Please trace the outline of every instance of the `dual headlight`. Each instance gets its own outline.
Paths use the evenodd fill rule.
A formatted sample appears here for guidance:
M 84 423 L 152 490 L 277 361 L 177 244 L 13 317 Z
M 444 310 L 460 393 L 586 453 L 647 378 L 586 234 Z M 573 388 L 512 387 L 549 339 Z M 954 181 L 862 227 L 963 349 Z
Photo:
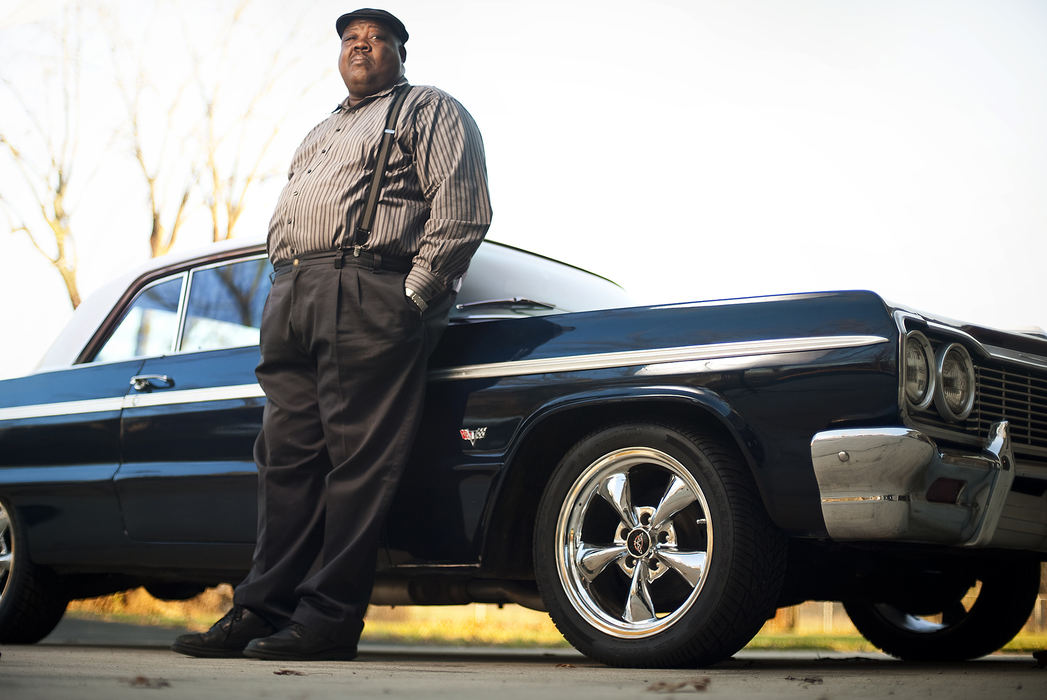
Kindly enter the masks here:
M 961 421 L 967 418 L 973 407 L 975 396 L 975 376 L 973 362 L 967 350 L 959 343 L 942 344 L 935 353 L 927 337 L 918 331 L 911 331 L 904 338 L 903 373 L 904 394 L 911 407 L 917 410 L 927 409 L 932 403 L 943 418 L 952 421 Z

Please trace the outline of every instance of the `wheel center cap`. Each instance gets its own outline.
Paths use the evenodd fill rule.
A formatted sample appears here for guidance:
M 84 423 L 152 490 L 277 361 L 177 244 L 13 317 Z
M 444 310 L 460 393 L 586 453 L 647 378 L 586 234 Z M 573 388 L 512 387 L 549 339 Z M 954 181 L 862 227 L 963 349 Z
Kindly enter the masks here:
M 651 546 L 651 538 L 649 533 L 645 529 L 637 528 L 630 532 L 626 541 L 628 552 L 633 556 L 639 558 L 647 554 Z

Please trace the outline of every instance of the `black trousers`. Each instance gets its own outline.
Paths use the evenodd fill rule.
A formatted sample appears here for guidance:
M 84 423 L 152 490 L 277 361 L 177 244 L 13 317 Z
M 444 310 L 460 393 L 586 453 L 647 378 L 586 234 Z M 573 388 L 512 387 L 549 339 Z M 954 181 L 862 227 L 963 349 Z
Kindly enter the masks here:
M 261 361 L 255 373 L 268 399 L 254 453 L 259 473 L 257 542 L 250 573 L 234 592 L 234 600 L 281 628 L 295 620 L 334 640 L 353 644 L 359 637 L 373 585 L 380 532 L 413 443 L 422 414 L 428 356 L 446 322 L 452 295 L 432 305 L 424 316 L 403 293 L 405 274 L 355 266 L 352 259 L 338 269 L 330 258 L 308 260 L 277 273 L 263 313 L 261 328 Z

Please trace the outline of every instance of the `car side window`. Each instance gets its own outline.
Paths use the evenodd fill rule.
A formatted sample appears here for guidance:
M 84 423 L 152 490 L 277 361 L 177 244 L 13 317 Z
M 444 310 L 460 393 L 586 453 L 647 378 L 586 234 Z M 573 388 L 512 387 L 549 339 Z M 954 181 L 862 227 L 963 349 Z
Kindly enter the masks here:
M 152 284 L 142 290 L 130 305 L 115 330 L 94 358 L 95 362 L 121 361 L 137 357 L 163 355 L 173 351 L 178 329 L 179 309 L 183 280 L 182 275 Z
M 184 329 L 180 346 L 181 352 L 192 352 L 258 344 L 262 310 L 270 287 L 268 259 L 260 257 L 254 259 L 218 265 L 193 271 L 190 285 Z

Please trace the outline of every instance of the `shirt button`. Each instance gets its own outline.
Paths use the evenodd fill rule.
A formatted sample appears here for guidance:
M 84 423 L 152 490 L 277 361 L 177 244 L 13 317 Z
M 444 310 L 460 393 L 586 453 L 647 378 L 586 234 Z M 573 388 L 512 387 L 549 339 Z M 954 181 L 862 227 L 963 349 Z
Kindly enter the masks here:
M 308 169 L 307 172 L 307 174 L 310 174 L 312 171 L 312 169 Z
M 327 151 L 327 149 L 322 149 L 321 152 L 323 154 L 325 154 Z
M 292 220 L 290 219 L 289 220 L 288 218 L 287 223 L 289 226 L 292 222 Z
M 293 194 L 293 196 L 297 196 L 299 193 L 298 191 L 294 191 Z

